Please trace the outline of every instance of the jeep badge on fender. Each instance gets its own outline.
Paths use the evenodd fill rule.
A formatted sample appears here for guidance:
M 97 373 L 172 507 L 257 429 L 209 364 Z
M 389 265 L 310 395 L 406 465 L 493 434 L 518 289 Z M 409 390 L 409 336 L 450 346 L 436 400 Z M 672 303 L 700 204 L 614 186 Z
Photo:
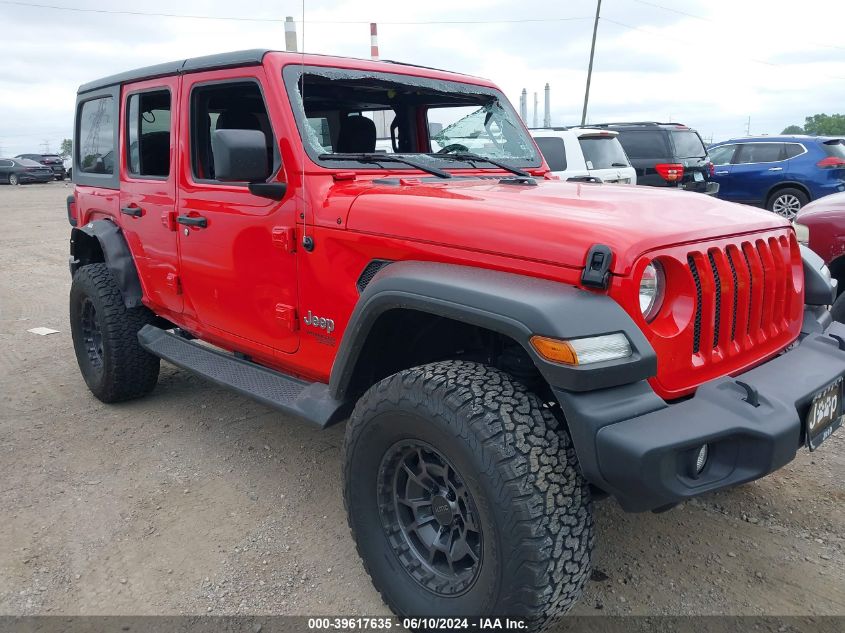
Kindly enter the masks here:
M 327 334 L 331 334 L 334 330 L 335 326 L 333 319 L 328 319 L 324 317 L 318 317 L 311 314 L 313 313 L 309 310 L 307 315 L 304 319 L 305 324 L 314 327 L 325 330 Z
M 71 228 L 70 320 L 77 363 L 90 392 L 106 403 L 140 397 L 155 389 L 161 359 L 239 392 L 320 427 L 345 422 L 343 497 L 351 531 L 371 580 L 394 613 L 414 618 L 515 617 L 537 631 L 574 605 L 589 578 L 595 541 L 593 495 L 613 497 L 627 512 L 666 510 L 686 499 L 756 479 L 789 463 L 804 446 L 817 450 L 842 422 L 845 325 L 832 321 L 828 308 L 834 289 L 820 259 L 798 245 L 793 227 L 782 218 L 691 192 L 557 180 L 505 95 L 488 80 L 416 66 L 259 49 L 158 64 L 83 84 L 77 94 L 73 166 L 75 193 L 66 206 Z M 311 311 L 329 302 L 332 319 Z

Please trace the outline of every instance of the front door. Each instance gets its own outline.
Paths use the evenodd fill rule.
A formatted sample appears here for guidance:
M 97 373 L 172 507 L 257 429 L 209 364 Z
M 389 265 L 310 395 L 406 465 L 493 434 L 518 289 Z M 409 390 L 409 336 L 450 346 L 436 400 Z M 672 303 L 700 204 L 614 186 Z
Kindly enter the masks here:
M 178 102 L 179 78 L 171 77 L 129 85 L 124 91 L 121 105 L 120 166 L 121 179 L 120 192 L 120 222 L 137 265 L 147 298 L 153 308 L 160 313 L 181 313 L 183 306 L 183 299 L 179 282 L 179 267 L 175 224 L 177 164 L 174 158 L 178 130 L 176 116 L 171 116 Z
M 297 293 L 295 243 L 295 209 L 293 200 L 276 201 L 253 195 L 245 183 L 222 182 L 215 179 L 211 140 L 215 129 L 249 129 L 262 131 L 266 138 L 268 157 L 274 179 L 281 167 L 278 137 L 274 132 L 263 95 L 263 68 L 257 67 L 183 75 L 181 117 L 184 126 L 181 181 L 177 219 L 180 250 L 181 280 L 186 302 L 185 310 L 210 332 L 231 342 L 235 348 L 246 353 L 271 356 L 278 352 L 294 352 L 298 348 Z

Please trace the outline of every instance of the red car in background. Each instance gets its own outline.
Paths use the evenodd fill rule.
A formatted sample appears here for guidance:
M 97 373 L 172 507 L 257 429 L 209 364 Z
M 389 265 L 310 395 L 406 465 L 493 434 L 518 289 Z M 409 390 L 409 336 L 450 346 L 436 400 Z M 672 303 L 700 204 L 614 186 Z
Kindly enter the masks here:
M 832 309 L 834 319 L 845 322 L 845 264 L 845 192 L 826 196 L 808 204 L 800 212 L 795 221 L 796 233 L 799 241 L 807 245 L 821 257 L 829 267 L 832 277 L 838 280 L 839 295 Z

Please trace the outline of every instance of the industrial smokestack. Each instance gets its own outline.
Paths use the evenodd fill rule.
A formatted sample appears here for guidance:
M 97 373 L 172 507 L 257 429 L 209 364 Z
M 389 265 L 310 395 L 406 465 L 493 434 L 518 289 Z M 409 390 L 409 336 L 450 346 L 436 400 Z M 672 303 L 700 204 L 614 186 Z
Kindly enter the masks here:
M 371 60 L 378 60 L 379 58 L 378 40 L 377 33 L 377 23 L 370 23 L 371 39 Z
M 551 128 L 550 98 L 550 87 L 549 83 L 545 83 L 545 88 L 544 118 L 543 125 L 546 128 Z
M 520 96 L 519 114 L 522 120 L 526 125 L 528 120 L 527 107 L 527 91 L 524 87 Z
M 538 122 L 538 93 L 535 91 L 533 94 L 534 98 L 533 117 L 533 127 L 535 128 L 539 127 Z
M 285 37 L 285 50 L 289 52 L 297 52 L 297 39 L 295 22 L 291 16 L 286 16 L 284 25 Z

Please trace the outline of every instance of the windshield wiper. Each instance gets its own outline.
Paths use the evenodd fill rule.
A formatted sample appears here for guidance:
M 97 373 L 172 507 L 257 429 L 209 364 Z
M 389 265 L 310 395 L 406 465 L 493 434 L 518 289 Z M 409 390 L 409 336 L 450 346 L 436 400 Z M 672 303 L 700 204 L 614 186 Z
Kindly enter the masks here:
M 531 177 L 529 173 L 497 160 L 473 153 L 465 152 L 455 152 L 453 153 L 435 153 L 430 155 L 437 158 L 441 158 L 459 160 L 463 162 L 485 162 L 510 172 L 521 177 Z
M 438 177 L 447 179 L 452 178 L 452 174 L 434 167 L 428 166 L 414 160 L 396 154 L 380 153 L 323 153 L 318 156 L 318 160 L 339 160 L 354 161 L 377 164 L 384 162 L 397 162 L 410 166 Z

